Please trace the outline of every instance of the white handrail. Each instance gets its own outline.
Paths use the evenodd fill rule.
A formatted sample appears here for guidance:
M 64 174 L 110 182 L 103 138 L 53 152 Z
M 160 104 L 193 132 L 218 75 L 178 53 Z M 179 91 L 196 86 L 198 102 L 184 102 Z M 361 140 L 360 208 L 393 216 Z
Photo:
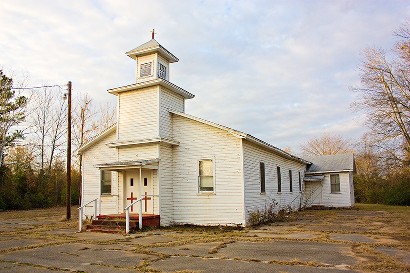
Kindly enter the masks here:
M 96 198 L 83 205 L 78 208 L 79 212 L 79 232 L 83 231 L 82 230 L 83 222 L 82 224 L 83 212 L 84 207 L 93 202 L 94 202 L 94 212 L 93 219 L 95 220 L 97 216 L 97 200 L 100 198 Z
M 131 207 L 137 203 L 140 202 L 139 222 L 139 228 L 141 231 L 142 227 L 142 203 L 141 201 L 145 199 L 147 197 L 159 197 L 159 195 L 143 195 L 138 199 L 136 200 L 126 207 L 124 209 L 126 212 L 126 234 L 128 234 L 130 230 L 130 213 L 129 211 L 130 207 Z

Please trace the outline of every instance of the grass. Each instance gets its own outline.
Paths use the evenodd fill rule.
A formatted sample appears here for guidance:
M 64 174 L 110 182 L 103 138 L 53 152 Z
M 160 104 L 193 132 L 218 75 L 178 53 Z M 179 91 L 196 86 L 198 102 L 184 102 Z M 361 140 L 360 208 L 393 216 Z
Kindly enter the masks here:
M 380 204 L 372 204 L 356 203 L 354 207 L 354 209 L 369 211 L 384 211 L 393 212 L 406 213 L 410 214 L 410 206 L 396 206 Z
M 39 239 L 48 240 L 44 243 L 33 242 L 33 245 L 29 245 L 0 250 L 1 254 L 10 253 L 17 253 L 21 250 L 41 248 L 54 245 L 78 242 L 91 245 L 127 245 L 132 247 L 131 253 L 136 253 L 148 255 L 153 258 L 143 261 L 135 268 L 143 272 L 161 272 L 154 267 L 157 261 L 167 259 L 173 256 L 177 257 L 180 249 L 186 250 L 186 257 L 199 257 L 189 253 L 192 245 L 215 242 L 205 252 L 204 256 L 198 258 L 233 259 L 238 261 L 246 262 L 287 265 L 291 266 L 328 267 L 334 266 L 321 263 L 319 259 L 305 262 L 297 256 L 292 260 L 280 260 L 273 256 L 271 260 L 263 261 L 256 256 L 251 259 L 243 259 L 236 257 L 222 257 L 220 253 L 227 253 L 222 249 L 227 249 L 239 242 L 266 242 L 278 240 L 285 241 L 307 241 L 343 245 L 351 249 L 352 253 L 360 262 L 347 268 L 358 270 L 362 272 L 405 272 L 410 271 L 410 267 L 398 258 L 383 253 L 379 250 L 380 246 L 410 252 L 410 207 L 373 204 L 356 204 L 353 209 L 314 210 L 307 210 L 299 212 L 298 219 L 288 222 L 268 224 L 257 228 L 248 228 L 217 226 L 212 227 L 185 225 L 168 227 L 145 231 L 126 237 L 98 234 L 75 233 L 77 226 L 75 210 L 73 208 L 73 219 L 69 221 L 60 221 L 65 212 L 65 208 L 57 208 L 38 210 L 0 212 L 0 240 Z M 377 241 L 362 243 L 345 240 L 341 241 L 332 239 L 332 234 L 354 234 L 366 236 Z M 153 238 L 157 235 L 164 235 L 173 239 L 168 242 L 155 242 L 146 245 L 138 244 L 138 238 Z M 302 239 L 283 236 L 277 237 L 281 234 L 314 234 L 312 238 Z M 175 249 L 175 255 L 161 253 L 161 248 Z M 187 264 L 185 270 L 177 272 L 196 272 L 190 270 Z M 63 234 L 58 233 L 65 230 L 69 231 Z M 259 237 L 261 233 L 265 236 Z

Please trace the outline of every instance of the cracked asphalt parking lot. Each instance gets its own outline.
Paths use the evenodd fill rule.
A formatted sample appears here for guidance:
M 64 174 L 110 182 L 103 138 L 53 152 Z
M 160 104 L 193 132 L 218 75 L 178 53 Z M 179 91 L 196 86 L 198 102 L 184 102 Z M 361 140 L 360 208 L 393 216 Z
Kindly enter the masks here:
M 77 220 L 61 221 L 66 208 L 57 208 L 40 210 L 0 212 L 0 272 L 164 272 L 252 272 L 305 273 L 390 272 L 394 273 L 410 272 L 410 208 L 359 204 L 356 208 L 347 210 L 335 210 L 301 211 L 294 215 L 290 221 L 261 226 L 256 228 L 237 229 L 224 227 L 192 227 L 187 226 L 153 229 L 128 235 L 84 232 L 77 233 Z

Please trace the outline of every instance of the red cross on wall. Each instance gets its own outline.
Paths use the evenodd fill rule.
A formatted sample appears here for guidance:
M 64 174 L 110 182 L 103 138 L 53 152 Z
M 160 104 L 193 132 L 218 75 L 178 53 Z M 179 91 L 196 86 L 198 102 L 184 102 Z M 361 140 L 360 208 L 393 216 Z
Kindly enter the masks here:
M 145 206 L 145 212 L 147 212 L 147 204 L 148 202 L 146 201 L 151 200 L 151 197 L 147 197 L 146 194 L 147 196 L 147 192 L 145 192 L 145 195 L 143 199 L 141 200 L 144 200 Z
M 138 199 L 139 198 L 134 198 L 133 196 L 133 192 L 131 192 L 131 197 L 126 199 L 129 200 L 130 200 L 131 203 L 135 202 L 134 201 Z M 133 212 L 133 206 L 131 206 L 131 212 Z

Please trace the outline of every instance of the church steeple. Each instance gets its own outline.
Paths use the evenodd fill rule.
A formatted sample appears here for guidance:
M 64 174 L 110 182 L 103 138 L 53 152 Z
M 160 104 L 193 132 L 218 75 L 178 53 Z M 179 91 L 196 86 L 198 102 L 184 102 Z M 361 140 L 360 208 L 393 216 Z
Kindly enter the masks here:
M 125 53 L 128 56 L 136 61 L 136 82 L 142 82 L 156 79 L 160 78 L 169 81 L 169 64 L 180 60 L 174 55 L 158 43 L 154 38 L 155 33 L 153 29 L 152 34 L 152 39 L 149 41 Z

